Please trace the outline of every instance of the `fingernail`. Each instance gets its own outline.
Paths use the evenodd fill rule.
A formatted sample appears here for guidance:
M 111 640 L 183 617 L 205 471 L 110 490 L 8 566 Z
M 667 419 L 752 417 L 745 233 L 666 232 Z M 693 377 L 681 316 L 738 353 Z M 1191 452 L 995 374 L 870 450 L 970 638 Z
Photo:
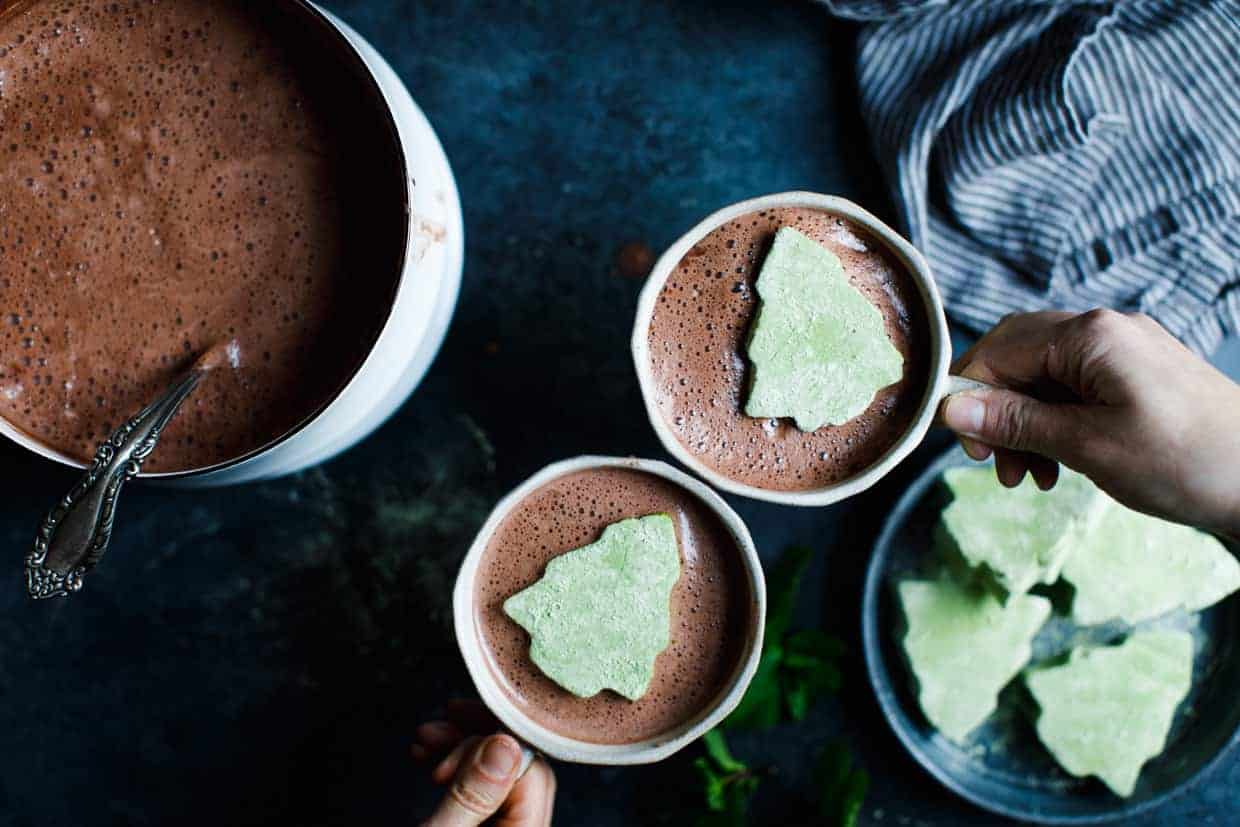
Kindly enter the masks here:
M 498 779 L 506 779 L 514 770 L 519 760 L 519 749 L 511 738 L 503 736 L 494 736 L 488 740 L 479 754 L 478 761 L 478 766 L 485 774 Z
M 943 415 L 944 423 L 954 431 L 967 435 L 976 435 L 980 433 L 983 425 L 985 413 L 985 404 L 977 398 L 967 395 L 958 394 L 948 398 L 944 408 Z
M 972 459 L 979 462 L 984 461 L 990 457 L 992 453 L 992 449 L 988 446 L 966 437 L 961 437 L 960 442 L 966 454 Z

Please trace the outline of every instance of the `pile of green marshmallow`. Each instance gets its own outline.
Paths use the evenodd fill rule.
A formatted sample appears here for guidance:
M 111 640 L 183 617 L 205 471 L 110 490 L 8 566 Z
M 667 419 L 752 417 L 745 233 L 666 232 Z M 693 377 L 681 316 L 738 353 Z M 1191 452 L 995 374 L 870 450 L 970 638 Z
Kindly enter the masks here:
M 989 466 L 950 468 L 943 479 L 954 499 L 942 514 L 934 542 L 944 564 L 937 579 L 900 581 L 898 590 L 906 624 L 903 646 L 917 682 L 919 703 L 927 719 L 946 737 L 960 744 L 996 710 L 1001 689 L 1020 674 L 1038 708 L 1035 731 L 1062 768 L 1076 776 L 1097 776 L 1118 796 L 1132 795 L 1143 764 L 1163 751 L 1176 709 L 1191 688 L 1195 643 L 1190 633 L 1156 621 L 1172 612 L 1203 610 L 1240 588 L 1240 563 L 1219 541 L 1201 532 L 1132 511 L 1112 500 L 1081 475 L 1064 470 L 1056 487 L 1044 493 L 1028 478 L 1014 490 L 1002 487 Z M 1052 615 L 1052 602 L 1029 589 L 1063 580 L 1072 587 L 1070 620 L 1080 628 L 1119 622 L 1127 633 L 1119 644 L 1075 647 L 1064 659 L 1031 665 L 1033 640 Z

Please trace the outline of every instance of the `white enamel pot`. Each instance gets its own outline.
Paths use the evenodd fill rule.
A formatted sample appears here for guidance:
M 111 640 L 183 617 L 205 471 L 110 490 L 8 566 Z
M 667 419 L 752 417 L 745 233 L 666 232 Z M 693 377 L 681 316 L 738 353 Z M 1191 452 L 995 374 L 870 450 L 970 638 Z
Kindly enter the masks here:
M 276 477 L 308 468 L 344 451 L 374 431 L 401 406 L 426 373 L 445 336 L 458 297 L 463 263 L 464 235 L 459 198 L 449 162 L 431 126 L 396 73 L 371 45 L 340 19 L 309 2 L 292 2 L 293 8 L 340 47 L 339 55 L 362 68 L 355 74 L 369 86 L 358 93 L 372 97 L 391 123 L 405 176 L 405 245 L 390 311 L 366 358 L 331 400 L 277 440 L 249 454 L 212 467 L 173 473 L 143 473 L 140 478 L 190 487 L 226 485 Z M 0 419 L 0 434 L 42 456 L 75 468 L 85 468 L 83 461 L 60 453 Z

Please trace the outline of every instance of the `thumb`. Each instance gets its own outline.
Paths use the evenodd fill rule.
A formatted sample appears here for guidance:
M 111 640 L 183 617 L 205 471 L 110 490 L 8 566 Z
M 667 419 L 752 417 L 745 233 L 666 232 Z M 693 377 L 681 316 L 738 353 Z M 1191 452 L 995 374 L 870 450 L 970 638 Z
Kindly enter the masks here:
M 519 744 L 511 736 L 499 734 L 489 737 L 482 741 L 460 766 L 450 786 L 448 794 L 437 809 L 425 823 L 423 827 L 476 827 L 496 813 L 506 800 L 517 780 L 521 751 Z
M 1081 426 L 1081 410 L 1077 405 L 1048 403 L 1011 390 L 991 389 L 954 394 L 945 401 L 942 413 L 943 423 L 953 431 L 991 446 L 1034 453 L 1062 461 L 1073 452 L 1074 441 Z

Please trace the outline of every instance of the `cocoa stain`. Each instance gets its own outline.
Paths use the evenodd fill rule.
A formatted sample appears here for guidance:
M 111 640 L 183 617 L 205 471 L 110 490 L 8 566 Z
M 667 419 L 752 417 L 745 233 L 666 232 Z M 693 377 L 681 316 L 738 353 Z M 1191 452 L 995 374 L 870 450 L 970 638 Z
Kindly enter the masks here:
M 615 258 L 615 272 L 623 278 L 637 280 L 647 278 L 655 262 L 654 253 L 648 245 L 639 241 L 624 243 L 617 251 Z

